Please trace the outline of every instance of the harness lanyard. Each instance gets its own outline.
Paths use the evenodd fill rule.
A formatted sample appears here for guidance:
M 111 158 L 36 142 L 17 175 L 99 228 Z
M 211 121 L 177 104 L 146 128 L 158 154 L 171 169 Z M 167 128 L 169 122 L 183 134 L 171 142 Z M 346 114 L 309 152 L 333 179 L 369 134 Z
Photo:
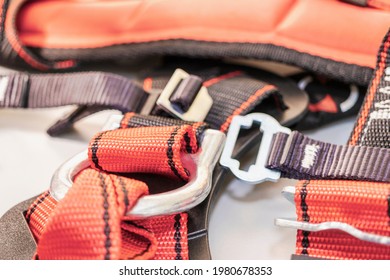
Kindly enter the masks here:
M 359 157 L 360 165 L 370 170 L 377 168 L 387 174 L 387 183 L 355 181 L 318 181 L 314 180 L 301 182 L 297 185 L 295 193 L 295 202 L 298 221 L 317 223 L 332 221 L 344 222 L 356 228 L 366 232 L 373 233 L 388 237 L 390 236 L 390 189 L 388 169 L 389 165 L 386 158 L 377 157 L 371 161 L 363 161 Z M 348 144 L 357 147 L 374 147 L 390 150 L 390 100 L 389 96 L 390 90 L 390 33 L 388 33 L 380 47 L 377 66 L 366 97 Z M 390 246 L 382 245 L 360 240 L 342 231 L 332 230 L 313 232 L 298 230 L 296 248 L 296 254 L 322 258 L 339 259 L 390 259 Z
M 182 159 L 184 154 L 197 152 L 198 142 L 206 126 L 202 123 L 193 123 L 153 116 L 145 116 L 129 113 L 122 118 L 121 129 L 98 133 L 91 142 L 89 152 L 91 168 L 83 171 L 77 176 L 72 187 L 61 201 L 57 202 L 48 192 L 40 196 L 31 206 L 25 215 L 33 235 L 37 241 L 37 250 L 35 258 L 40 259 L 188 259 L 187 230 L 187 214 L 184 213 L 140 220 L 126 218 L 125 214 L 141 196 L 148 193 L 146 183 L 106 172 L 121 172 L 125 173 L 144 172 L 169 176 L 180 182 L 187 181 L 190 170 L 186 169 Z M 227 130 L 233 115 L 244 114 L 253 108 L 268 96 L 275 96 L 279 105 L 284 106 L 274 87 L 263 83 L 239 73 L 224 75 L 205 82 L 214 102 L 206 120 L 212 127 L 216 127 L 223 131 Z M 236 93 L 232 98 L 226 99 L 220 89 L 222 80 Z M 249 86 L 241 86 L 249 82 Z

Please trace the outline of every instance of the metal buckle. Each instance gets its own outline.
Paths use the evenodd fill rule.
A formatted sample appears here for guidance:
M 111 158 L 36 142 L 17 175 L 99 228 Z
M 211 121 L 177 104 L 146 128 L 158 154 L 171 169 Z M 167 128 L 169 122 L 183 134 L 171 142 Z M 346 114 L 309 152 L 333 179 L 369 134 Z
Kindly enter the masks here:
M 268 115 L 260 113 L 254 113 L 244 116 L 235 116 L 230 125 L 225 146 L 220 160 L 220 164 L 230 169 L 237 178 L 252 184 L 257 184 L 266 181 L 276 181 L 280 178 L 281 172 L 266 168 L 265 166 L 272 142 L 273 135 L 280 132 L 290 134 L 291 130 L 282 126 L 272 117 Z M 248 128 L 252 127 L 253 122 L 257 122 L 261 124 L 260 129 L 263 133 L 261 142 L 255 164 L 250 166 L 248 171 L 239 170 L 240 162 L 232 157 L 233 150 L 235 146 L 241 127 Z
M 197 166 L 195 172 L 192 172 L 189 182 L 183 186 L 177 189 L 163 193 L 145 196 L 139 199 L 136 205 L 126 215 L 133 218 L 145 218 L 155 216 L 165 215 L 187 211 L 202 202 L 210 192 L 212 184 L 212 173 L 221 153 L 225 139 L 225 135 L 221 132 L 216 130 L 208 129 L 204 134 L 199 152 L 190 156 Z M 57 200 L 61 200 L 65 195 L 73 183 L 73 178 L 81 171 L 89 166 L 88 151 L 83 151 L 64 163 L 58 168 L 53 177 L 51 182 L 50 191 L 51 195 Z M 104 127 L 107 130 L 118 128 L 122 116 L 112 116 Z
M 208 92 L 206 87 L 202 86 L 199 91 L 192 103 L 190 107 L 186 112 L 182 112 L 175 107 L 170 100 L 170 98 L 175 91 L 183 79 L 187 78 L 191 76 L 182 69 L 176 69 L 174 73 L 168 82 L 157 101 L 156 104 L 162 108 L 163 110 L 176 117 L 186 121 L 192 121 L 196 122 L 203 121 L 206 117 L 212 106 L 213 101 Z

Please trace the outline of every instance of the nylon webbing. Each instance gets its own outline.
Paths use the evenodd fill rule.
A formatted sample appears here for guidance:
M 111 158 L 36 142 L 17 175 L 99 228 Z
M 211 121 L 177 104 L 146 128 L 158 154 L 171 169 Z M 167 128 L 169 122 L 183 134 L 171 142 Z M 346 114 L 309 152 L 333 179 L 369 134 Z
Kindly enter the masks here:
M 131 177 L 132 172 L 144 172 L 157 173 L 174 178 L 178 181 L 186 181 L 192 169 L 185 160 L 182 156 L 189 152 L 195 152 L 203 131 L 208 126 L 204 123 L 193 123 L 153 116 L 143 116 L 128 112 L 121 121 L 121 129 L 97 134 L 91 142 L 89 153 L 91 165 L 99 170 L 88 169 L 77 176 L 74 184 L 64 199 L 56 203 L 49 194 L 42 195 L 28 210 L 27 219 L 34 235 L 38 241 L 37 258 L 91 259 L 140 258 L 169 259 L 188 259 L 187 230 L 187 217 L 185 213 L 158 218 L 130 221 L 123 217 L 123 210 L 127 205 L 134 205 L 137 195 L 131 197 L 124 195 L 130 188 L 142 188 L 141 194 L 145 194 L 141 183 L 132 179 L 102 172 L 102 169 L 111 172 L 122 172 Z M 241 77 L 241 72 L 230 73 L 205 80 L 204 85 L 212 89 L 213 106 L 209 114 L 212 124 L 223 131 L 227 130 L 234 115 L 245 114 L 257 106 L 268 97 L 278 105 L 280 110 L 285 108 L 280 96 L 274 87 L 249 77 Z M 239 86 L 229 79 L 239 78 L 241 82 Z M 132 240 L 125 240 L 128 234 Z M 153 89 L 153 87 L 148 88 L 144 86 L 145 90 Z M 90 251 L 95 249 L 94 253 L 85 253 Z M 123 234 L 124 226 L 127 233 Z M 111 232 L 111 224 L 114 228 Z
M 298 184 L 295 197 L 297 216 L 297 220 L 301 221 L 318 223 L 333 220 L 348 223 L 367 232 L 377 233 L 386 236 L 390 236 L 390 183 L 385 183 L 350 181 L 306 181 Z M 351 146 L 355 145 L 384 148 L 390 148 L 390 60 L 389 56 L 390 50 L 390 32 L 388 32 L 379 50 L 377 66 L 349 142 Z M 340 231 L 332 230 L 313 232 L 298 230 L 297 237 L 296 254 L 335 259 L 390 259 L 390 247 L 360 240 Z M 381 164 L 379 158 L 374 164 Z M 383 164 L 382 168 L 389 168 Z
M 198 148 L 194 129 L 188 125 L 182 126 L 171 126 L 132 128 L 128 128 L 102 132 L 96 135 L 91 142 L 89 148 L 89 159 L 93 167 L 108 172 L 133 173 L 148 173 L 159 174 L 167 176 L 176 177 L 184 181 L 188 181 L 189 172 L 184 166 L 181 157 L 183 152 L 191 153 L 195 153 Z
M 294 130 L 290 135 L 283 133 L 279 133 L 274 136 L 272 147 L 268 158 L 267 167 L 281 171 L 283 177 L 298 179 L 341 179 L 371 181 L 384 182 L 390 182 L 390 150 L 384 148 L 361 146 L 344 146 L 327 143 L 311 139 Z
M 124 77 L 114 74 L 99 72 L 85 72 L 83 73 L 59 74 L 34 74 L 30 75 L 24 74 L 12 74 L 0 76 L 0 107 L 11 108 L 40 108 L 55 107 L 69 105 L 83 105 L 104 106 L 124 112 L 133 111 L 137 111 L 143 103 L 148 94 L 136 82 Z
M 42 195 L 29 209 L 26 217 L 34 235 L 38 240 L 37 255 L 39 259 L 140 259 L 188 259 L 186 219 L 186 214 L 180 214 L 143 220 L 130 220 L 123 215 L 130 210 L 141 195 L 147 194 L 147 187 L 145 183 L 117 175 L 102 173 L 89 168 L 77 175 L 75 182 L 64 199 L 57 203 L 47 194 Z M 144 172 L 175 177 L 185 181 L 188 177 L 188 171 L 180 160 L 183 153 L 193 153 L 197 151 L 197 143 L 195 135 L 198 124 L 194 126 L 186 125 L 181 126 L 125 128 L 97 134 L 91 142 L 90 149 L 90 157 L 91 165 L 117 172 L 132 173 Z
M 149 94 L 145 92 L 137 82 L 118 75 L 101 72 L 84 72 L 82 73 L 60 74 L 35 74 L 31 75 L 18 73 L 0 76 L 0 107 L 7 108 L 45 108 L 72 105 L 78 105 L 77 109 L 61 119 L 48 129 L 48 133 L 53 136 L 58 135 L 70 128 L 77 121 L 92 114 L 105 109 L 115 109 L 124 112 L 134 111 L 138 112 L 142 107 Z
M 278 110 L 283 111 L 286 107 L 280 94 L 277 90 L 275 86 L 267 84 L 259 80 L 245 74 L 244 72 L 238 71 L 223 72 L 216 76 L 210 69 L 210 72 L 206 70 L 200 71 L 194 71 L 196 75 L 202 77 L 204 81 L 203 85 L 207 88 L 209 94 L 213 100 L 213 105 L 209 113 L 206 117 L 205 121 L 211 128 L 220 130 L 226 132 L 234 115 L 244 115 L 251 111 L 257 106 L 269 97 L 273 97 L 274 105 Z M 170 75 L 147 79 L 150 89 L 162 90 L 168 82 Z M 158 115 L 163 113 L 161 109 L 157 108 L 152 113 Z

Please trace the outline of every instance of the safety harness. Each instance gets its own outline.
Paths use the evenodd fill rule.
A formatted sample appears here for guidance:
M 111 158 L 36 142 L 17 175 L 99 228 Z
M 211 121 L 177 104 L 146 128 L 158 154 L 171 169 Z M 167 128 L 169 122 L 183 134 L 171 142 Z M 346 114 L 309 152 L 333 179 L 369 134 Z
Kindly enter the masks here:
M 388 34 L 380 51 L 378 66 L 350 142 L 350 146 L 337 146 L 310 139 L 297 132 L 290 133 L 289 129 L 278 127 L 269 116 L 254 114 L 243 117 L 228 116 L 225 121 L 212 125 L 224 132 L 230 126 L 224 151 L 220 163 L 227 166 L 240 178 L 255 184 L 266 179 L 276 180 L 281 176 L 299 179 L 334 179 L 330 181 L 305 180 L 299 183 L 293 193 L 298 219 L 289 223 L 280 218 L 276 224 L 298 228 L 296 253 L 321 258 L 348 259 L 390 259 L 390 249 L 389 205 L 390 199 L 390 164 L 389 143 L 390 127 L 388 123 L 388 94 L 387 55 L 390 42 Z M 180 181 L 188 181 L 192 168 L 183 163 L 184 155 L 197 152 L 201 144 L 202 135 L 207 128 L 203 123 L 169 126 L 165 126 L 167 122 L 159 118 L 160 126 L 142 127 L 146 117 L 129 113 L 121 120 L 121 129 L 99 133 L 91 142 L 88 153 L 90 166 L 79 174 L 63 199 L 57 202 L 46 192 L 29 209 L 26 216 L 35 237 L 38 241 L 36 258 L 63 258 L 108 259 L 127 258 L 188 259 L 188 249 L 186 242 L 186 214 L 177 214 L 160 218 L 139 219 L 126 217 L 137 199 L 148 192 L 145 183 L 110 173 L 149 172 L 173 177 Z M 246 172 L 240 170 L 231 155 L 240 127 L 250 127 L 254 121 L 260 122 L 263 133 L 262 144 L 256 163 Z M 256 98 L 268 86 L 264 86 L 246 101 Z M 237 115 L 247 106 L 245 102 L 234 111 Z M 263 151 L 262 146 L 268 147 L 269 153 Z M 162 229 L 161 223 L 168 227 Z

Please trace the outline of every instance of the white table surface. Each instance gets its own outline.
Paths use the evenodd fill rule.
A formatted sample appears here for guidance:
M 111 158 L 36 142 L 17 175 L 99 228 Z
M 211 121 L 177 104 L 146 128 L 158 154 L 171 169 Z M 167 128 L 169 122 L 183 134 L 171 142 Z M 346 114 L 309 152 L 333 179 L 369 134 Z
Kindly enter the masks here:
M 59 108 L 38 110 L 14 110 L 4 109 L 0 110 L 0 216 L 14 205 L 46 190 L 50 184 L 51 176 L 59 165 L 72 156 L 86 148 L 89 141 L 93 134 L 99 131 L 106 119 L 112 112 L 107 111 L 99 113 L 77 123 L 75 131 L 57 138 L 52 138 L 46 134 L 45 130 L 60 117 L 74 107 Z M 295 181 L 284 179 L 276 183 L 265 183 L 254 187 L 233 179 L 229 183 L 211 214 L 209 234 L 211 252 L 214 259 L 289 259 L 295 248 L 295 230 L 275 227 L 274 219 L 278 217 L 295 217 L 295 207 L 280 195 L 282 187 L 289 185 L 294 185 Z M 353 127 L 354 120 L 351 118 L 322 128 L 318 130 L 305 133 L 313 138 L 337 144 L 345 144 Z

